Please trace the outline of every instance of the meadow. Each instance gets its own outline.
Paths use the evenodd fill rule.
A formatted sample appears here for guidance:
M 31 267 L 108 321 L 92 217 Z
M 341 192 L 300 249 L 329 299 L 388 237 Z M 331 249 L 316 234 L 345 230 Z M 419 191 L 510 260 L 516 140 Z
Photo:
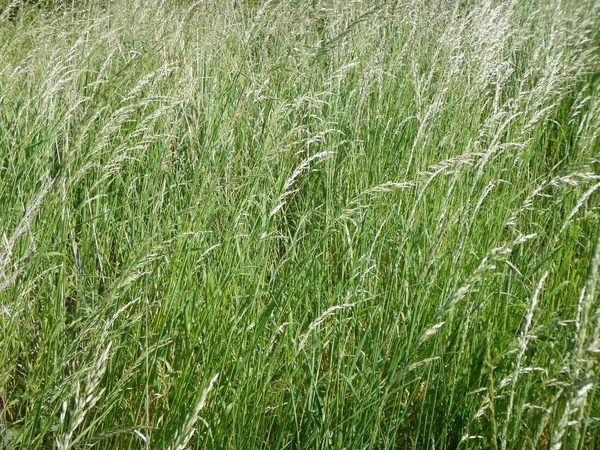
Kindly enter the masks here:
M 600 449 L 600 0 L 204 0 L 102 0 L 19 2 L 0 0 L 0 449 L 551 449 Z

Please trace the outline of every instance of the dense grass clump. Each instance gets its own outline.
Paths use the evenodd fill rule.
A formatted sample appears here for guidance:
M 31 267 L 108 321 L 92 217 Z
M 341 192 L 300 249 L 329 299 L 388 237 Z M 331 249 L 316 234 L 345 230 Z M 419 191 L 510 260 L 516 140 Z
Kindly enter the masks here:
M 579 449 L 600 447 L 599 353 L 600 349 L 600 1 L 570 0 L 404 0 L 376 2 L 364 0 L 157 1 L 153 0 L 11 2 L 0 2 L 0 346 L 0 448 L 21 449 L 254 449 Z

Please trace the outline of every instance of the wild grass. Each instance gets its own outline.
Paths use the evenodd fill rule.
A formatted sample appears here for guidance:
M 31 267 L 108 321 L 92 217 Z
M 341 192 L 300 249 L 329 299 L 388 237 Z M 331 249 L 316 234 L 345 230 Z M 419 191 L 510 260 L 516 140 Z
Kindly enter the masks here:
M 151 449 L 215 448 L 324 449 L 579 449 L 600 447 L 599 353 L 600 349 L 600 95 L 600 3 L 596 1 L 400 0 L 396 1 L 286 0 L 184 2 L 125 0 L 117 2 L 50 2 L 8 10 L 9 1 L 0 2 L 0 304 L 0 443 L 10 449 L 88 448 Z

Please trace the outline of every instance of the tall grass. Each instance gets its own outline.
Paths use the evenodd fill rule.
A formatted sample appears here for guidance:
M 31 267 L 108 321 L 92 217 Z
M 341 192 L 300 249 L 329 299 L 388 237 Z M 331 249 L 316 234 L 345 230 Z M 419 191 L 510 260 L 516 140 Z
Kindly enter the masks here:
M 10 449 L 142 448 L 449 449 L 598 448 L 599 442 L 600 262 L 600 3 L 596 1 L 401 0 L 386 2 L 327 0 L 208 1 L 192 2 L 125 0 L 117 2 L 50 2 L 25 6 L 0 18 L 0 443 Z

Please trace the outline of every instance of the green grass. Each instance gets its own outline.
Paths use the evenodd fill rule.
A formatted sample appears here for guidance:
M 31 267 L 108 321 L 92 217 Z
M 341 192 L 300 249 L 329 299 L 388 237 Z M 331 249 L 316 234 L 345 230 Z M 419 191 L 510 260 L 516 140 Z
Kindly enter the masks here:
M 0 91 L 0 448 L 7 449 L 226 449 L 590 449 L 600 447 L 599 341 L 600 337 L 600 1 L 403 0 L 393 1 L 298 0 L 185 2 L 140 0 L 72 2 L 49 1 L 8 13 L 6 0 L 0 9 Z

